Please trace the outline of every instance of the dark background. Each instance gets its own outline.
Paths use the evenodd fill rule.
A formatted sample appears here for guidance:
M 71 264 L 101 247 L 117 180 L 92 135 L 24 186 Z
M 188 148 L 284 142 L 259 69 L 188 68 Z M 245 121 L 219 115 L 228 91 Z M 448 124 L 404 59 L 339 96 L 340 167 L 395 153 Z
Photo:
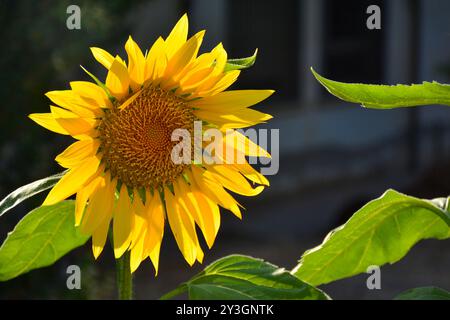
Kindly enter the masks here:
M 206 252 L 204 265 L 230 253 L 246 254 L 262 258 L 283 267 L 292 268 L 305 250 L 318 245 L 328 231 L 344 222 L 366 202 L 379 196 L 389 187 L 419 197 L 431 198 L 449 195 L 450 111 L 445 107 L 439 107 L 384 111 L 368 110 L 339 101 L 328 94 L 313 78 L 309 70 L 310 65 L 328 78 L 344 81 L 396 84 L 436 80 L 448 83 L 450 71 L 450 2 L 443 0 L 406 0 L 384 1 L 349 0 L 301 0 L 267 1 L 255 0 L 127 1 L 123 0 L 77 1 L 0 1 L 0 38 L 2 42 L 0 59 L 0 198 L 24 184 L 60 171 L 53 159 L 71 140 L 47 131 L 26 118 L 29 113 L 48 112 L 49 101 L 43 94 L 48 91 L 68 88 L 68 81 L 89 79 L 78 66 L 82 65 L 104 79 L 105 73 L 90 55 L 89 46 L 98 46 L 125 57 L 123 46 L 130 33 L 143 48 L 148 48 L 160 34 L 165 37 L 182 14 L 188 12 L 190 20 L 190 34 L 206 27 L 205 51 L 222 41 L 230 57 L 248 56 L 258 47 L 259 53 L 256 65 L 243 73 L 235 88 L 275 89 L 277 93 L 258 108 L 275 116 L 265 128 L 280 128 L 280 172 L 271 178 L 271 185 L 259 198 L 237 198 L 247 208 L 242 222 L 223 211 L 222 226 L 213 249 Z M 32 272 L 0 285 L 0 298 L 102 299 L 115 297 L 114 261 L 109 246 L 98 261 L 94 262 L 89 245 L 75 250 L 51 267 Z M 449 265 L 450 261 L 449 241 L 429 241 L 420 243 L 399 264 L 382 267 L 382 290 L 367 290 L 366 274 L 323 287 L 335 299 L 388 299 L 411 287 L 434 285 L 450 289 Z M 155 278 L 152 265 L 147 260 L 135 274 L 136 299 L 155 299 L 201 270 L 203 265 L 187 266 L 167 229 L 162 249 L 159 276 Z M 41 203 L 45 195 L 39 195 L 0 218 L 0 239 L 4 239 L 23 215 Z M 82 290 L 69 291 L 66 287 L 66 267 L 71 264 L 80 265 L 82 272 Z M 382 30 L 366 29 L 366 9 L 371 3 L 381 6 Z M 75 3 L 81 7 L 81 30 L 68 30 L 66 7 Z

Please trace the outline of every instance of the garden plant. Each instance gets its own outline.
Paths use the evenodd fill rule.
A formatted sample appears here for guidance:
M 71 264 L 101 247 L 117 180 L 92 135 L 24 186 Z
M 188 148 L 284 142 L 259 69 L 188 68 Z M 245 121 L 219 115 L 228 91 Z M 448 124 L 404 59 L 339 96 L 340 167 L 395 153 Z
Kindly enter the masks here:
M 73 137 L 75 141 L 55 159 L 65 171 L 26 185 L 14 191 L 0 202 L 0 218 L 20 203 L 39 193 L 50 190 L 43 204 L 26 215 L 9 234 L 0 248 L 0 281 L 7 281 L 28 272 L 51 265 L 72 250 L 91 241 L 94 259 L 111 246 L 116 259 L 118 298 L 131 300 L 133 273 L 146 258 L 153 263 L 155 276 L 165 270 L 158 270 L 161 243 L 170 229 L 183 256 L 189 265 L 203 261 L 205 254 L 201 246 L 200 235 L 209 248 L 213 246 L 220 224 L 220 215 L 227 210 L 241 219 L 242 208 L 229 192 L 247 196 L 256 196 L 269 186 L 269 180 L 250 165 L 248 157 L 270 158 L 270 154 L 241 134 L 238 129 L 246 128 L 268 121 L 272 116 L 249 108 L 273 95 L 274 90 L 226 90 L 237 80 L 240 73 L 255 63 L 256 55 L 240 59 L 230 59 L 221 43 L 208 52 L 198 55 L 205 31 L 198 32 L 188 39 L 188 17 L 184 15 L 166 38 L 159 37 L 149 49 L 142 51 L 130 36 L 125 45 L 127 60 L 98 48 L 91 48 L 94 58 L 109 72 L 104 82 L 85 69 L 92 81 L 72 81 L 69 90 L 52 91 L 45 94 L 52 102 L 49 113 L 34 113 L 29 116 L 34 122 L 56 133 Z M 367 272 L 370 267 L 396 263 L 403 258 L 417 242 L 427 239 L 445 240 L 450 237 L 449 195 L 438 195 L 433 199 L 420 199 L 390 189 L 357 210 L 345 224 L 329 232 L 321 244 L 291 259 L 299 263 L 291 271 L 258 258 L 236 254 L 224 257 L 210 264 L 201 272 L 160 298 L 169 299 L 185 294 L 190 299 L 295 299 L 324 300 L 333 299 L 319 286 Z M 311 70 L 318 82 L 339 99 L 374 109 L 386 109 L 432 105 L 450 105 L 450 85 L 433 82 L 394 86 L 344 83 L 330 80 Z M 198 162 L 190 156 L 180 164 L 173 163 L 172 150 L 177 143 L 171 139 L 171 133 L 180 128 L 193 135 L 195 121 L 203 121 L 203 130 L 214 129 L 226 133 L 218 144 L 226 150 L 225 154 L 202 152 L 206 157 L 224 160 L 228 152 L 242 156 L 244 161 L 233 163 Z M 393 299 L 450 299 L 450 293 L 437 287 L 412 288 Z M 205 142 L 191 140 L 188 147 L 207 149 Z M 243 141 L 243 145 L 234 146 L 235 139 Z

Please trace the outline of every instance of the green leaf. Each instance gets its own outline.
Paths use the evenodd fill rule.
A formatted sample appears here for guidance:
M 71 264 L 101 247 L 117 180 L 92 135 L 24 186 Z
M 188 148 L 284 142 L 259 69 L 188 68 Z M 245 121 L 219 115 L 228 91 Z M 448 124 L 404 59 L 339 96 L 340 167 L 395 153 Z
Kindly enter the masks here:
M 440 288 L 436 287 L 422 287 L 420 288 L 416 288 L 408 290 L 398 295 L 394 300 L 450 300 L 450 292 Z
M 0 217 L 5 213 L 13 208 L 23 201 L 39 193 L 49 189 L 53 187 L 62 177 L 67 171 L 54 175 L 48 177 L 31 183 L 21 187 L 11 193 L 4 198 L 0 203 Z
M 26 215 L 16 226 L 13 231 L 9 233 L 4 243 L 0 248 L 0 281 L 5 281 L 14 278 L 31 270 L 51 265 L 61 257 L 73 249 L 82 245 L 87 241 L 89 237 L 80 234 L 74 225 L 74 201 L 63 201 L 52 206 L 39 207 Z
M 329 80 L 323 77 L 311 69 L 317 80 L 332 94 L 345 101 L 361 104 L 363 107 L 379 109 L 388 109 L 402 107 L 409 107 L 435 104 L 444 105 L 450 105 L 450 85 L 442 84 L 435 82 L 423 82 L 423 84 L 403 85 L 390 86 L 388 85 L 374 85 L 364 84 L 346 83 Z
M 190 299 L 197 300 L 224 300 L 235 299 L 242 300 L 265 299 L 271 300 L 280 299 L 295 299 L 324 300 L 330 298 L 321 291 L 303 282 L 292 275 L 284 269 L 281 269 L 260 259 L 239 255 L 231 255 L 218 260 L 208 266 L 200 273 L 187 282 L 165 295 L 160 299 L 169 299 L 187 291 Z
M 236 59 L 228 59 L 224 71 L 227 72 L 233 70 L 247 69 L 253 66 L 256 60 L 258 49 L 256 49 L 253 55 L 249 57 Z
M 395 263 L 405 256 L 412 246 L 421 240 L 433 238 L 438 239 L 446 239 L 450 237 L 450 229 L 444 216 L 448 216 L 448 200 L 438 199 L 432 201 L 419 199 L 402 194 L 393 190 L 389 190 L 379 198 L 368 203 L 351 217 L 346 224 L 332 231 L 319 246 L 304 253 L 298 265 L 292 272 L 302 280 L 316 286 L 355 275 L 365 272 L 370 265 L 381 266 L 387 263 Z

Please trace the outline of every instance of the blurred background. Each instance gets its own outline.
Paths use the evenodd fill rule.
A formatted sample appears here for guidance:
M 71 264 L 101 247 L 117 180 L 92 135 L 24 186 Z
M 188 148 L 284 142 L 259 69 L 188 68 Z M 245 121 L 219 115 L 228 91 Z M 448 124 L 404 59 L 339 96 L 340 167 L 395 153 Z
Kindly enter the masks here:
M 450 195 L 450 112 L 447 106 L 385 111 L 368 110 L 342 102 L 331 96 L 315 81 L 309 70 L 310 66 L 326 77 L 341 81 L 364 82 L 389 84 L 433 81 L 450 82 L 450 2 L 445 0 L 403 0 L 387 1 L 365 0 L 296 0 L 274 1 L 250 0 L 142 0 L 26 1 L 0 0 L 0 38 L 3 42 L 0 61 L 0 199 L 22 184 L 62 171 L 52 159 L 69 144 L 70 139 L 50 132 L 34 124 L 26 115 L 36 112 L 47 112 L 50 101 L 44 95 L 48 90 L 67 89 L 69 80 L 90 80 L 80 69 L 79 64 L 104 79 L 105 73 L 90 55 L 89 46 L 98 46 L 125 57 L 123 46 L 129 34 L 144 48 L 148 48 L 159 35 L 166 36 L 183 13 L 189 13 L 191 35 L 202 28 L 207 30 L 203 50 L 208 50 L 222 41 L 231 58 L 249 56 L 259 47 L 256 65 L 243 73 L 235 88 L 276 89 L 276 94 L 257 108 L 275 116 L 265 128 L 280 128 L 280 171 L 270 178 L 272 185 L 256 198 L 237 198 L 247 209 L 241 222 L 228 212 L 223 212 L 222 227 L 212 250 L 206 252 L 204 265 L 187 266 L 178 250 L 171 234 L 167 232 L 162 248 L 159 276 L 155 278 L 150 262 L 143 263 L 135 275 L 136 299 L 155 299 L 200 271 L 209 263 L 220 257 L 233 253 L 252 255 L 289 269 L 295 266 L 304 251 L 319 244 L 329 231 L 343 223 L 366 202 L 379 196 L 389 187 L 419 197 L 433 198 Z M 109 247 L 95 264 L 88 242 L 86 246 L 75 250 L 51 267 L 33 271 L 14 280 L 0 284 L 0 298 L 51 299 L 102 299 L 115 298 L 114 260 Z M 450 241 L 425 241 L 416 246 L 400 263 L 382 268 L 382 290 L 367 290 L 366 274 L 323 287 L 334 299 L 390 299 L 400 292 L 413 287 L 435 285 L 450 290 Z M 1 242 L 25 213 L 40 204 L 45 195 L 39 195 L 0 218 L 0 238 Z M 70 291 L 66 287 L 66 267 L 71 264 L 80 265 L 82 272 L 82 289 Z M 70 30 L 66 27 L 67 7 L 76 3 L 81 9 L 81 30 Z M 366 8 L 373 3 L 381 7 L 381 30 L 368 30 Z

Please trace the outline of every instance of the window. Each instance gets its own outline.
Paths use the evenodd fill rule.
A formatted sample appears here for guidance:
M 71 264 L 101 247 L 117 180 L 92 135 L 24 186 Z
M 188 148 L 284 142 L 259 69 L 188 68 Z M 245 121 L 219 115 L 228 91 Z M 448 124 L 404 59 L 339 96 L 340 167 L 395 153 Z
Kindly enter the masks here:
M 297 94 L 298 82 L 299 38 L 298 28 L 299 0 L 276 1 L 248 0 L 229 0 L 228 5 L 228 40 L 225 44 L 229 54 L 230 58 L 250 56 L 255 48 L 260 48 L 257 60 L 257 67 L 248 72 L 243 72 L 238 84 L 239 88 L 276 88 L 278 94 L 273 98 L 295 99 Z
M 383 60 L 384 50 L 384 23 L 383 19 L 386 15 L 387 6 L 383 6 L 384 1 L 376 0 L 347 0 L 343 1 L 329 0 L 325 0 L 324 5 L 324 20 L 325 24 L 323 54 L 323 73 L 333 79 L 349 82 L 357 82 L 380 83 L 384 80 Z M 366 22 L 369 15 L 365 12 L 370 5 L 377 5 L 381 7 L 382 30 L 369 30 L 366 26 Z

